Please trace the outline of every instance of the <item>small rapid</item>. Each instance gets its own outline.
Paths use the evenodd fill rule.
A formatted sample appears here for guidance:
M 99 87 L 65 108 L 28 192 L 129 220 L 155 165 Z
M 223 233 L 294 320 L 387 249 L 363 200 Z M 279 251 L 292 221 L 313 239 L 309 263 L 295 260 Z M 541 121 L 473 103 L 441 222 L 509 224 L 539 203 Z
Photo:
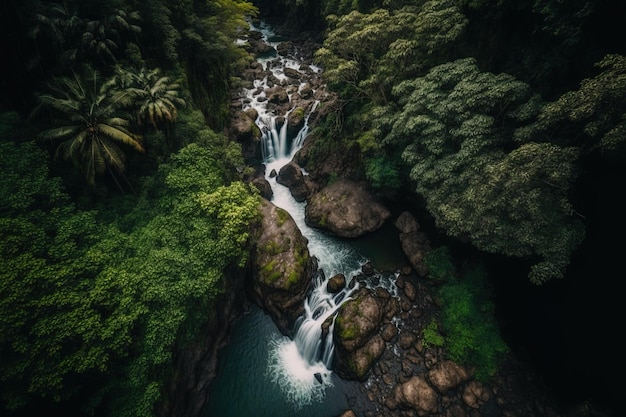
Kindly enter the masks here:
M 279 333 L 268 317 L 257 308 L 234 329 L 231 344 L 220 360 L 223 371 L 214 380 L 211 396 L 214 400 L 207 411 L 206 417 L 247 416 L 287 417 L 295 415 L 320 417 L 336 415 L 363 396 L 358 383 L 343 380 L 332 372 L 334 348 L 333 334 L 334 320 L 340 307 L 363 285 L 370 287 L 383 286 L 393 294 L 397 292 L 394 273 L 387 277 L 377 276 L 374 283 L 362 277 L 362 266 L 369 261 L 347 240 L 334 237 L 309 227 L 305 221 L 306 202 L 297 202 L 286 187 L 278 183 L 275 173 L 291 161 L 295 154 L 303 145 L 309 130 L 309 118 L 316 110 L 319 102 L 315 100 L 307 107 L 303 126 L 292 138 L 288 134 L 288 121 L 295 107 L 291 108 L 284 114 L 275 114 L 268 109 L 265 92 L 271 88 L 267 78 L 254 81 L 253 88 L 246 90 L 242 102 L 242 110 L 254 109 L 258 115 L 256 123 L 262 134 L 262 153 L 266 176 L 273 193 L 271 202 L 289 213 L 308 242 L 309 253 L 317 259 L 320 273 L 315 276 L 310 292 L 304 301 L 304 314 L 296 321 L 292 338 Z M 300 62 L 279 56 L 266 56 L 256 59 L 266 69 L 271 69 L 274 79 L 285 80 L 284 69 L 288 67 L 299 70 Z M 347 286 L 341 291 L 334 294 L 327 291 L 328 280 L 337 274 L 344 274 Z M 261 32 L 266 42 L 275 48 L 278 43 L 269 27 L 262 25 L 253 29 Z M 310 65 L 316 73 L 322 70 Z

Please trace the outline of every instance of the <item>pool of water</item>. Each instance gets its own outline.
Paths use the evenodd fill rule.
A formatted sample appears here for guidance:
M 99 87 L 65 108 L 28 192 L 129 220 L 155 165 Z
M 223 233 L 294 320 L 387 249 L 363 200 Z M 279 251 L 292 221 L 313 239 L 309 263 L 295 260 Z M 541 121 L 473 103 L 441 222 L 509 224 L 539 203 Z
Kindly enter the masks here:
M 297 386 L 292 387 L 291 392 L 277 380 L 275 370 L 272 366 L 271 356 L 275 354 L 277 349 L 288 348 L 291 341 L 279 332 L 270 317 L 257 307 L 252 307 L 250 311 L 238 320 L 233 327 L 230 343 L 220 352 L 217 374 L 210 387 L 210 403 L 203 413 L 203 417 L 328 417 L 337 416 L 349 408 L 362 409 L 368 406 L 365 402 L 360 383 L 343 380 L 332 372 L 324 385 L 318 384 L 319 389 L 299 391 Z M 294 355 L 294 360 L 298 360 L 299 355 Z

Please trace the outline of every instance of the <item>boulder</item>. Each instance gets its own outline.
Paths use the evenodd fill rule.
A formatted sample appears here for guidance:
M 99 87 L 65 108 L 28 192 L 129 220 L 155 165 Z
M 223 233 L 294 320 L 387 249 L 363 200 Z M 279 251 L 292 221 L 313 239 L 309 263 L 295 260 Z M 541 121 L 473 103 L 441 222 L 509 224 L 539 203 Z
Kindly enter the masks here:
M 438 393 L 429 385 L 425 379 L 419 376 L 414 376 L 407 381 L 397 386 L 394 391 L 394 399 L 397 404 L 402 407 L 407 407 L 414 410 L 420 416 L 437 413 L 438 409 Z
M 230 125 L 230 132 L 229 136 L 240 142 L 245 142 L 254 139 L 261 139 L 261 132 L 255 122 L 255 119 L 252 118 L 253 114 L 249 114 L 240 110 L 233 114 Z
M 366 288 L 362 288 L 352 295 L 352 299 L 344 303 L 339 310 L 335 322 L 334 332 L 335 348 L 335 354 L 334 358 L 337 371 L 343 378 L 362 380 L 384 351 L 385 343 L 382 337 L 378 334 L 382 326 L 383 307 L 373 292 Z
M 250 117 L 254 115 L 238 110 L 233 113 L 228 130 L 228 136 L 241 144 L 243 154 L 245 159 L 251 163 L 256 162 L 261 162 L 262 158 L 262 152 L 261 139 L 262 135 L 261 131 L 256 124 L 254 119 Z
M 317 273 L 317 262 L 315 258 L 310 256 L 307 246 L 308 241 L 301 233 L 295 222 L 289 213 L 266 200 L 261 200 L 261 207 L 262 218 L 259 231 L 257 231 L 256 245 L 252 261 L 252 269 L 253 281 L 250 287 L 251 297 L 259 306 L 269 313 L 283 334 L 290 335 L 296 320 L 304 311 L 304 300 L 315 273 Z
M 467 385 L 463 391 L 462 396 L 463 402 L 469 407 L 476 409 L 480 408 L 483 405 L 488 402 L 491 397 L 490 390 L 480 382 L 475 380 L 471 380 Z
M 360 237 L 381 227 L 391 215 L 390 211 L 372 194 L 362 185 L 347 179 L 339 179 L 313 195 L 309 200 L 305 210 L 305 222 L 311 227 L 319 228 L 339 237 L 351 238 Z
M 295 200 L 301 202 L 305 201 L 309 194 L 308 183 L 299 165 L 292 161 L 281 168 L 276 179 L 277 183 L 286 186 L 290 191 Z
M 471 377 L 471 373 L 451 360 L 440 361 L 433 369 L 431 369 L 428 373 L 427 377 L 430 382 L 440 393 L 444 394 L 451 389 L 456 387 L 467 380 Z
M 262 197 L 267 200 L 271 200 L 273 196 L 273 191 L 268 181 L 263 177 L 256 177 L 251 182 L 259 191 Z
M 301 107 L 296 107 L 289 115 L 287 125 L 287 134 L 289 138 L 294 138 L 305 125 L 305 110 Z
M 283 71 L 283 72 L 287 77 L 295 80 L 299 80 L 303 78 L 305 76 L 297 70 L 292 68 L 286 67 L 285 67 Z
M 343 290 L 346 286 L 346 279 L 344 275 L 340 273 L 339 273 L 330 278 L 327 284 L 327 291 L 330 293 L 335 294 Z
M 424 232 L 421 231 L 418 222 L 410 212 L 403 212 L 396 220 L 394 224 L 400 232 L 400 239 L 403 251 L 412 266 L 420 277 L 426 277 L 428 274 L 428 267 L 423 261 L 425 255 L 431 249 L 429 240 Z
M 287 93 L 283 87 L 278 86 L 271 88 L 265 93 L 268 98 L 268 101 L 273 104 L 280 104 L 289 102 L 289 97 Z

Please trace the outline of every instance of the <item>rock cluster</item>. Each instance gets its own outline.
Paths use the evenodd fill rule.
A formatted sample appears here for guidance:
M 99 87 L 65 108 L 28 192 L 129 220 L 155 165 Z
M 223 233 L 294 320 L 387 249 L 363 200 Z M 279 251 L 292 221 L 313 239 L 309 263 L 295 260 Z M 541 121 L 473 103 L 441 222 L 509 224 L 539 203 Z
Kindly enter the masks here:
M 442 417 L 489 417 L 493 416 L 516 417 L 563 417 L 552 404 L 541 383 L 512 356 L 508 358 L 501 370 L 488 384 L 474 379 L 473 370 L 448 359 L 443 348 L 426 345 L 421 331 L 433 320 L 437 319 L 440 310 L 430 295 L 429 284 L 413 271 L 408 275 L 400 275 L 396 282 L 398 293 L 394 296 L 384 289 L 378 288 L 374 290 L 365 288 L 352 300 L 345 303 L 342 307 L 335 323 L 336 365 L 337 371 L 345 378 L 363 381 L 362 390 L 369 402 L 370 407 L 348 410 L 340 416 L 381 417 L 437 416 Z
M 285 334 L 290 334 L 298 317 L 302 315 L 304 308 L 303 302 L 317 269 L 317 262 L 315 258 L 310 256 L 307 245 L 308 241 L 301 233 L 295 222 L 289 213 L 265 200 L 261 200 L 261 209 L 262 217 L 259 230 L 256 234 L 256 241 L 254 255 L 252 261 L 252 281 L 249 286 L 250 298 L 272 316 L 278 327 Z

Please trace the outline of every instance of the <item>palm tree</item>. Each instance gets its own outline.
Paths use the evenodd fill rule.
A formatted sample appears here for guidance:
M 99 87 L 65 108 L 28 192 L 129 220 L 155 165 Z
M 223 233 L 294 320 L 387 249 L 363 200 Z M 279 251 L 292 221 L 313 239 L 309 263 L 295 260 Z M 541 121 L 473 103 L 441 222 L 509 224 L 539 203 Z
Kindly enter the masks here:
M 36 2 L 31 24 L 28 33 L 29 37 L 35 41 L 35 54 L 30 60 L 28 64 L 29 69 L 42 64 L 41 60 L 51 60 L 49 65 L 50 69 L 60 64 L 63 68 L 71 68 L 76 62 L 79 46 L 77 40 L 81 35 L 84 22 L 75 11 L 71 10 L 64 4 Z
M 157 130 L 164 130 L 168 137 L 172 125 L 177 119 L 178 107 L 184 107 L 187 103 L 181 96 L 181 84 L 171 81 L 169 77 L 161 75 L 159 68 L 150 70 L 143 68 L 137 72 L 119 69 L 117 79 L 120 90 L 115 96 L 115 100 L 126 107 L 134 109 L 138 125 L 146 127 L 150 126 Z
M 82 172 L 88 184 L 93 186 L 97 175 L 101 175 L 108 171 L 119 186 L 118 176 L 123 176 L 125 168 L 126 149 L 131 148 L 138 152 L 144 152 L 141 136 L 133 133 L 129 129 L 131 121 L 121 116 L 116 102 L 112 99 L 113 93 L 110 82 L 99 86 L 99 73 L 89 68 L 84 78 L 74 74 L 72 78 L 60 78 L 52 87 L 52 93 L 40 95 L 38 110 L 48 108 L 65 124 L 42 131 L 39 136 L 42 140 L 58 143 L 55 154 L 55 159 L 71 160 Z

